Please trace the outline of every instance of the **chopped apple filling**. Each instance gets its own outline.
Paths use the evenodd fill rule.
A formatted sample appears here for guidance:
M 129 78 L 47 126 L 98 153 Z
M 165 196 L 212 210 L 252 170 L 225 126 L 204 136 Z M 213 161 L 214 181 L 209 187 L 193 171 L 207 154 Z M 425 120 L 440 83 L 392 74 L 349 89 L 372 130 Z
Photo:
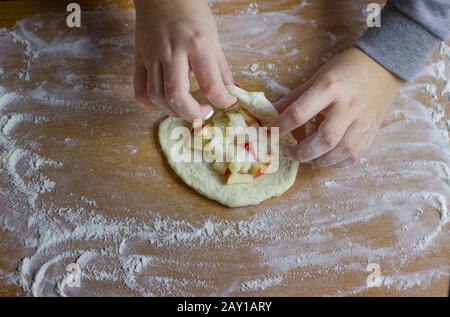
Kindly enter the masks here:
M 256 149 L 257 136 L 250 136 L 240 132 L 244 132 L 247 127 L 254 127 L 257 129 L 261 127 L 259 121 L 243 108 L 239 108 L 228 111 L 217 110 L 211 118 L 203 122 L 196 122 L 191 129 L 192 135 L 190 147 L 195 150 L 203 151 L 204 156 L 212 165 L 213 170 L 224 177 L 225 182 L 230 185 L 233 184 L 249 184 L 253 182 L 255 178 L 269 172 L 273 157 L 269 154 L 259 158 Z M 230 146 L 234 149 L 229 154 L 227 149 Z

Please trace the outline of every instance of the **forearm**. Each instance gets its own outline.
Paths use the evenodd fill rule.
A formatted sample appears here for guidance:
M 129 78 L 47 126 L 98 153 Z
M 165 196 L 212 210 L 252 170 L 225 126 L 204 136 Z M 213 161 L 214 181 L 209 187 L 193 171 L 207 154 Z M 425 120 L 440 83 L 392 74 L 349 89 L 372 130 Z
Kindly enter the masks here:
M 370 28 L 366 32 L 357 42 L 357 46 L 388 70 L 404 80 L 411 80 L 414 76 L 422 67 L 425 62 L 439 45 L 441 41 L 446 40 L 450 35 L 450 3 L 446 0 L 437 0 L 423 1 L 411 0 L 407 1 L 401 0 L 392 0 L 385 7 L 382 12 L 381 19 L 382 24 L 380 28 Z

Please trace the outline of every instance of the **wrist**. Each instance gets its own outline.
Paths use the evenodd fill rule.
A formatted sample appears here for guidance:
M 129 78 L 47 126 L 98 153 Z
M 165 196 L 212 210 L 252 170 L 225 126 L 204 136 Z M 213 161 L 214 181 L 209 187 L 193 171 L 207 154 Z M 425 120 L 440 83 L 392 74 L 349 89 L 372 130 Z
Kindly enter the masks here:
M 349 49 L 349 50 L 354 52 L 363 62 L 368 71 L 374 76 L 382 80 L 390 83 L 393 86 L 391 87 L 400 89 L 406 82 L 405 80 L 397 76 L 397 75 L 386 68 L 376 60 L 369 55 L 358 47 L 353 47 Z

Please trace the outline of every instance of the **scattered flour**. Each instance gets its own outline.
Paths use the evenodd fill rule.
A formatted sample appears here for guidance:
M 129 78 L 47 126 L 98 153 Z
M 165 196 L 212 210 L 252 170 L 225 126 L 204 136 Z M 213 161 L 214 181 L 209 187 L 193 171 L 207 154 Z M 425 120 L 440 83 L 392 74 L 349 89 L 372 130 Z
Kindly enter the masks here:
M 259 279 L 251 280 L 242 284 L 241 287 L 241 291 L 245 292 L 246 291 L 260 291 L 272 286 L 279 285 L 282 281 L 283 280 L 281 276 L 273 276 L 275 277 L 270 277 Z
M 332 180 L 328 180 L 330 181 L 326 181 L 325 180 L 324 185 L 326 188 L 331 188 L 329 189 L 334 188 L 339 186 L 339 185 L 336 181 Z
M 18 96 L 16 93 L 12 92 L 6 92 L 6 90 L 4 87 L 0 86 L 0 111 L 4 109 L 10 104 L 15 101 L 18 97 Z
M 0 56 L 25 55 L 18 69 L 7 69 L 4 74 L 19 73 L 19 78 L 0 85 L 0 197 L 1 201 L 0 228 L 7 240 L 0 245 L 0 260 L 8 265 L 0 274 L 13 283 L 21 286 L 26 294 L 37 296 L 58 295 L 137 295 L 152 296 L 239 295 L 246 292 L 282 295 L 285 287 L 299 294 L 320 284 L 329 285 L 331 280 L 337 289 L 329 295 L 352 295 L 365 293 L 366 266 L 369 261 L 383 264 L 383 287 L 400 292 L 428 287 L 436 280 L 448 276 L 449 267 L 431 268 L 426 271 L 408 271 L 408 264 L 419 261 L 425 252 L 431 251 L 449 236 L 448 200 L 450 196 L 450 146 L 448 141 L 449 121 L 441 99 L 448 76 L 450 57 L 448 46 L 441 45 L 441 58 L 428 66 L 417 79 L 431 77 L 436 83 L 416 82 L 403 89 L 364 164 L 334 172 L 332 177 L 314 169 L 314 177 L 300 179 L 296 190 L 267 205 L 225 212 L 214 207 L 200 212 L 174 198 L 170 203 L 176 212 L 166 215 L 158 205 L 161 199 L 141 190 L 144 178 L 170 192 L 173 185 L 147 163 L 139 163 L 145 172 L 126 175 L 125 184 L 136 185 L 136 196 L 128 198 L 135 206 L 123 205 L 122 197 L 130 193 L 114 183 L 122 166 L 112 166 L 112 174 L 95 182 L 95 188 L 83 193 L 64 190 L 74 181 L 87 186 L 82 178 L 100 174 L 81 158 L 59 163 L 58 152 L 86 146 L 82 137 L 63 136 L 58 140 L 47 140 L 43 129 L 43 139 L 26 131 L 26 125 L 31 124 L 36 129 L 80 120 L 74 130 L 98 136 L 98 146 L 111 145 L 111 137 L 124 133 L 150 141 L 149 126 L 136 126 L 129 107 L 132 96 L 131 82 L 114 74 L 125 69 L 132 69 L 132 30 L 133 12 L 111 8 L 106 12 L 85 12 L 85 22 L 97 31 L 82 38 L 73 38 L 53 27 L 64 20 L 65 16 L 52 14 L 19 21 L 12 30 L 1 29 L 0 34 L 21 48 L 11 51 L 0 48 Z M 253 61 L 262 56 L 290 58 L 300 53 L 295 32 L 287 31 L 277 39 L 270 35 L 285 24 L 303 25 L 312 21 L 302 18 L 301 9 L 313 3 L 302 1 L 285 11 L 267 14 L 263 5 L 253 3 L 237 14 L 218 17 L 223 44 L 232 63 L 242 56 Z M 291 91 L 275 76 L 281 62 L 245 69 L 239 75 L 262 80 L 273 93 L 284 95 Z M 104 55 L 105 50 L 115 58 L 102 60 L 105 66 L 99 73 L 115 67 L 115 71 L 95 79 L 96 87 L 84 86 L 86 71 Z M 99 120 L 122 122 L 112 130 L 90 125 L 85 115 L 93 112 Z M 66 268 L 74 262 L 81 268 L 81 289 L 74 289 L 69 285 L 75 276 Z M 354 287 L 340 281 L 340 275 L 362 275 L 361 284 Z M 65 67 L 54 71 L 56 86 L 47 78 L 42 78 L 41 68 L 56 67 L 61 64 Z M 49 157 L 38 155 L 40 144 L 63 146 L 62 150 L 45 152 Z M 135 159 L 138 148 L 127 143 L 117 147 Z M 17 246 L 18 258 L 6 259 L 4 246 Z M 429 109 L 416 98 L 420 92 L 426 92 L 433 104 Z M 322 34 L 327 47 L 334 45 L 339 37 Z M 46 108 L 56 115 L 50 119 L 36 109 Z M 109 163 L 108 154 L 86 152 Z M 149 119 L 156 123 L 159 117 L 151 113 Z M 225 275 L 231 277 L 227 282 L 220 278 Z M 126 25 L 118 31 L 113 25 Z M 146 149 L 139 147 L 139 153 L 145 154 Z M 291 70 L 302 74 L 299 68 Z
M 85 269 L 86 265 L 89 261 L 95 257 L 95 252 L 87 251 L 78 257 L 78 258 L 75 262 L 76 266 L 68 267 L 69 269 L 62 279 L 57 283 L 56 287 L 55 292 L 62 297 L 68 297 L 65 291 L 65 287 L 81 287 L 82 274 L 82 270 Z M 80 283 L 80 285 L 76 285 L 76 283 Z
M 269 79 L 265 82 L 267 82 L 267 87 L 273 91 L 273 92 L 277 93 L 282 96 L 289 94 L 291 91 L 289 88 L 271 79 Z
M 256 73 L 259 69 L 260 65 L 259 67 L 259 64 L 255 63 L 253 65 L 252 63 L 249 67 L 249 71 L 252 73 Z

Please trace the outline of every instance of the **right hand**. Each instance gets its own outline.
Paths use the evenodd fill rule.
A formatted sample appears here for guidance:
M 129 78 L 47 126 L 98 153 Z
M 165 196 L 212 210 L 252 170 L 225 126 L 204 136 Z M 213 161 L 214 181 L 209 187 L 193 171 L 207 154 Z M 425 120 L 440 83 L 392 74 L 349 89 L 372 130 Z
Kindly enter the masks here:
M 192 70 L 204 95 L 217 107 L 226 108 L 237 102 L 236 98 L 227 91 L 225 85 L 234 84 L 232 74 L 220 45 L 217 27 L 206 0 L 135 0 L 136 14 L 136 30 L 134 86 L 136 99 L 147 105 L 152 105 L 169 115 L 180 116 L 184 119 L 190 121 L 197 119 L 203 119 L 213 108 L 209 105 L 200 105 L 190 94 L 189 72 Z

